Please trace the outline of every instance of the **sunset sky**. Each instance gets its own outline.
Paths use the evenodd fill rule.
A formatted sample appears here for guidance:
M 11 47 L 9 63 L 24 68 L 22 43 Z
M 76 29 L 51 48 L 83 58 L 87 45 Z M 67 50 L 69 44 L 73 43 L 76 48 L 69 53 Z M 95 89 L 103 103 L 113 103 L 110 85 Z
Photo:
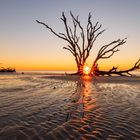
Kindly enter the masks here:
M 69 11 L 72 11 L 74 15 L 79 15 L 79 19 L 81 19 L 81 24 L 86 27 L 88 13 L 91 12 L 93 22 L 99 21 L 103 25 L 103 29 L 107 29 L 98 39 L 94 47 L 89 59 L 86 64 L 90 66 L 101 46 L 119 38 L 124 38 L 128 36 L 127 43 L 120 48 L 121 51 L 116 53 L 111 59 L 105 60 L 100 60 L 100 68 L 107 69 L 113 66 L 111 65 L 117 66 L 121 69 L 127 68 L 133 65 L 140 57 L 140 0 L 68 0 L 4 0 L 0 0 L 0 66 L 9 67 L 14 67 L 18 70 L 75 70 L 76 68 L 75 61 L 72 55 L 67 51 L 62 48 L 67 45 L 67 43 L 53 35 L 51 32 L 35 22 L 36 19 L 45 22 L 50 26 L 57 32 L 65 32 L 62 21 L 60 19 L 62 12 L 64 11 L 67 17 L 70 19 Z

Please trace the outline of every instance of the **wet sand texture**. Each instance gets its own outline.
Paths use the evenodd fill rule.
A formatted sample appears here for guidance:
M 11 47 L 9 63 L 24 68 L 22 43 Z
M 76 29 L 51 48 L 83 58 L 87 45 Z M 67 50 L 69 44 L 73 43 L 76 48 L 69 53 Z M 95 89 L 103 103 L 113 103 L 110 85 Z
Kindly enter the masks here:
M 115 79 L 107 79 L 107 78 L 92 80 L 94 81 L 86 80 L 80 80 L 76 78 L 67 79 L 66 77 L 62 77 L 56 78 L 52 77 L 47 78 L 47 77 L 23 75 L 23 76 L 11 76 L 1 76 L 0 79 L 0 140 L 139 140 L 140 138 L 140 79 L 118 79 L 118 81 Z

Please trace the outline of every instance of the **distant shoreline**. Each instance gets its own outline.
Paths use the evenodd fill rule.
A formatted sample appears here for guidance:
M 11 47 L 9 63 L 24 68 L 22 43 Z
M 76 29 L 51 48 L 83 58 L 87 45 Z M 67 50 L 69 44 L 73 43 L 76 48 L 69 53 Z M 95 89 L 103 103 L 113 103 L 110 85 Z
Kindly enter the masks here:
M 49 77 L 48 76 L 54 77 L 56 76 L 71 77 L 80 77 L 82 76 L 74 75 L 70 75 L 72 74 L 76 72 L 77 71 L 18 71 L 14 72 L 0 72 L 0 75 L 41 75 Z M 132 76 L 128 76 L 134 78 L 139 78 L 140 76 L 140 71 L 135 71 L 131 73 L 134 75 Z M 112 76 L 98 76 L 101 77 L 129 77 L 127 76 L 121 76 L 116 75 Z M 97 75 L 96 77 L 98 77 Z M 93 78 L 95 78 L 94 76 Z
M 21 75 L 26 76 L 39 76 L 41 78 L 46 79 L 50 79 L 71 81 L 91 81 L 99 83 L 122 83 L 127 82 L 125 83 L 134 82 L 138 82 L 139 84 L 140 80 L 140 76 L 139 75 L 133 76 L 128 76 L 130 77 L 126 76 L 97 76 L 93 77 L 87 76 L 83 76 L 73 75 L 61 73 L 31 73 L 33 72 L 28 73 L 24 73 L 18 72 L 14 73 L 6 72 L 8 73 L 4 72 L 6 73 L 0 73 L 0 75 L 4 76 L 8 75 L 23 76 Z

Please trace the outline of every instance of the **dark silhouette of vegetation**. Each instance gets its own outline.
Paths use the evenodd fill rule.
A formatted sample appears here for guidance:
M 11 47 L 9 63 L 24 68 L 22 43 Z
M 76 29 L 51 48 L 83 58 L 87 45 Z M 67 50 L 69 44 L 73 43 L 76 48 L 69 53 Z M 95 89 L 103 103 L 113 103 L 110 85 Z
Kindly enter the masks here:
M 75 74 L 83 75 L 83 69 L 87 59 L 88 58 L 93 47 L 95 42 L 100 35 L 105 31 L 105 29 L 101 30 L 102 24 L 99 24 L 99 22 L 93 23 L 92 24 L 91 17 L 91 13 L 89 13 L 88 18 L 87 25 L 85 29 L 82 27 L 79 19 L 79 16 L 74 16 L 71 11 L 70 14 L 70 15 L 72 19 L 73 27 L 70 27 L 67 22 L 67 19 L 63 11 L 61 19 L 64 25 L 66 33 L 57 33 L 49 26 L 45 23 L 38 20 L 36 20 L 36 22 L 44 26 L 49 30 L 56 36 L 68 42 L 68 44 L 66 47 L 62 47 L 67 50 L 74 56 L 77 66 L 77 73 Z M 114 53 L 119 51 L 117 48 L 125 43 L 126 43 L 126 38 L 122 39 L 119 39 L 101 47 L 101 48 L 98 53 L 97 56 L 93 62 L 89 75 L 98 75 L 96 76 L 102 75 L 106 75 L 110 76 L 114 74 L 121 75 L 121 76 L 132 75 L 128 72 L 134 71 L 132 70 L 139 69 L 140 67 L 140 59 L 137 61 L 133 67 L 127 70 L 123 70 L 123 71 L 117 69 L 117 67 L 114 67 L 108 71 L 103 71 L 99 70 L 98 61 L 102 59 L 107 59 L 111 57 Z
M 1 67 L 0 70 L 0 72 L 16 72 L 15 68 L 7 68 Z

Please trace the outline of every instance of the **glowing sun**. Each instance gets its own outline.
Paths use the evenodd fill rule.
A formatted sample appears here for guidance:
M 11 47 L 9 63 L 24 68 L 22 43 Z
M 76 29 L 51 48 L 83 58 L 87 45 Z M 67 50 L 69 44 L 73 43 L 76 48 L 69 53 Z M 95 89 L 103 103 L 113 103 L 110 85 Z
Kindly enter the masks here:
M 83 71 L 84 74 L 88 75 L 90 72 L 91 68 L 87 66 L 84 66 Z

